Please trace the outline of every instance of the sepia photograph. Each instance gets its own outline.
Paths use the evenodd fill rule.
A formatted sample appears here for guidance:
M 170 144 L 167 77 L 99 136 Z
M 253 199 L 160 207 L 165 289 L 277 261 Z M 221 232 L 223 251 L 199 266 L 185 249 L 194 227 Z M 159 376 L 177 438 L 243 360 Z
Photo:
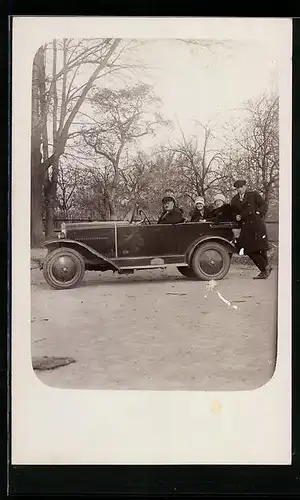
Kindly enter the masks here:
M 63 39 L 51 39 L 39 48 L 32 63 L 31 208 L 31 320 L 33 369 L 43 382 L 54 387 L 91 389 L 194 390 L 248 390 L 257 388 L 270 380 L 276 366 L 278 233 L 279 223 L 279 105 L 277 65 L 264 45 L 223 40 L 165 39 Z
M 290 77 L 291 23 L 278 19 L 166 19 L 16 18 L 14 25 L 13 77 L 13 234 L 12 303 L 14 307 L 12 345 L 14 416 L 14 458 L 21 463 L 60 464 L 137 463 L 289 463 L 290 331 L 289 302 L 290 257 L 291 95 Z M 35 441 L 28 443 L 28 428 L 35 428 Z

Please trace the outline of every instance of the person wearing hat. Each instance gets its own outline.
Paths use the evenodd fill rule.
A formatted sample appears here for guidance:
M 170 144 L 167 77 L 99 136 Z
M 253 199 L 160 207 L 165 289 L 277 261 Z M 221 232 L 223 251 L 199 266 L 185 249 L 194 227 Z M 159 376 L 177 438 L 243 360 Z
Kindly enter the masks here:
M 175 224 L 185 222 L 185 220 L 181 210 L 176 206 L 176 201 L 174 196 L 164 196 L 162 200 L 163 207 L 163 211 L 159 218 L 157 222 L 157 224 Z
M 264 219 L 267 211 L 267 207 L 265 202 L 261 195 L 256 190 L 252 191 L 247 189 L 247 185 L 245 180 L 236 180 L 234 186 L 237 190 L 237 194 L 231 199 L 231 205 L 235 218 L 240 224 L 241 231 L 237 243 L 237 249 L 244 249 L 244 253 L 250 257 L 250 258 L 261 272 L 253 279 L 267 279 L 273 268 L 269 265 L 267 253 L 269 249 L 269 245 L 266 225 Z
M 230 204 L 226 202 L 225 196 L 220 193 L 215 196 L 213 200 L 213 208 L 208 217 L 207 216 L 208 220 L 212 220 L 214 222 L 230 222 L 234 220 L 234 216 L 233 211 Z
M 191 222 L 198 222 L 200 221 L 205 222 L 207 215 L 207 210 L 205 206 L 205 202 L 203 197 L 199 196 L 195 199 L 194 206 L 195 204 L 194 208 L 191 213 Z
M 171 197 L 175 199 L 175 206 L 180 210 L 183 215 L 184 215 L 184 211 L 183 208 L 179 207 L 178 206 L 176 201 L 175 194 L 174 190 L 170 188 L 166 188 L 168 189 L 165 189 L 164 194 L 165 197 Z

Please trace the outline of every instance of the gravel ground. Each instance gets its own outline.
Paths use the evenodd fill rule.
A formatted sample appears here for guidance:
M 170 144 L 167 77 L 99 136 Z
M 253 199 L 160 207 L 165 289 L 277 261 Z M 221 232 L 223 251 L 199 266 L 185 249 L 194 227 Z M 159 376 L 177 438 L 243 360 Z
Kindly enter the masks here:
M 72 290 L 55 291 L 46 284 L 40 270 L 32 262 L 31 285 L 32 356 L 72 357 L 77 362 L 48 371 L 35 371 L 36 375 L 47 385 L 62 388 L 101 389 L 178 390 L 250 390 L 264 385 L 273 375 L 276 359 L 276 333 L 277 274 L 276 267 L 268 280 L 252 280 L 257 271 L 252 266 L 233 264 L 226 278 L 218 282 L 215 290 L 208 290 L 208 282 L 188 280 L 180 275 L 176 268 L 167 270 L 138 271 L 133 275 L 119 275 L 111 273 L 87 272 L 81 286 Z M 218 296 L 217 292 L 230 302 L 230 306 Z

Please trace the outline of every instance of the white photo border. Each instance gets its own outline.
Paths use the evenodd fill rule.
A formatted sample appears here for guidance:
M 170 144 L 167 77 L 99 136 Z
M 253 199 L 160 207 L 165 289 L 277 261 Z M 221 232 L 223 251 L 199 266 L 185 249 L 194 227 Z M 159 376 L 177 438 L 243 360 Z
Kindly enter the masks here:
M 12 21 L 12 243 L 12 303 L 11 357 L 12 361 L 12 465 L 188 464 L 266 464 L 291 465 L 291 192 L 292 84 L 292 21 L 287 19 L 265 18 L 215 18 L 63 17 L 16 17 Z M 273 44 L 279 66 L 280 120 L 280 191 L 278 318 L 278 349 L 275 373 L 268 383 L 256 390 L 224 392 L 166 391 L 110 391 L 54 389 L 43 384 L 34 374 L 31 363 L 30 280 L 30 147 L 32 62 L 36 50 L 49 39 L 69 37 L 156 38 L 201 38 L 254 40 Z M 213 401 L 220 403 L 221 410 L 217 415 L 210 410 Z

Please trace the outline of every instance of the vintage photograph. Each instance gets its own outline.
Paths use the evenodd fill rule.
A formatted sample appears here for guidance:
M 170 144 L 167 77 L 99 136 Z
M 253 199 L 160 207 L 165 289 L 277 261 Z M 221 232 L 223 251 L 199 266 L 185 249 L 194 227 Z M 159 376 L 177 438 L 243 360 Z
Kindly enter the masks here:
M 251 391 L 264 385 L 273 377 L 277 359 L 277 332 L 280 162 L 279 123 L 280 98 L 278 64 L 268 44 L 252 40 L 165 38 L 66 38 L 47 39 L 37 50 L 32 61 L 31 118 L 31 344 L 32 366 L 36 377 L 48 386 L 64 389 L 187 391 Z

